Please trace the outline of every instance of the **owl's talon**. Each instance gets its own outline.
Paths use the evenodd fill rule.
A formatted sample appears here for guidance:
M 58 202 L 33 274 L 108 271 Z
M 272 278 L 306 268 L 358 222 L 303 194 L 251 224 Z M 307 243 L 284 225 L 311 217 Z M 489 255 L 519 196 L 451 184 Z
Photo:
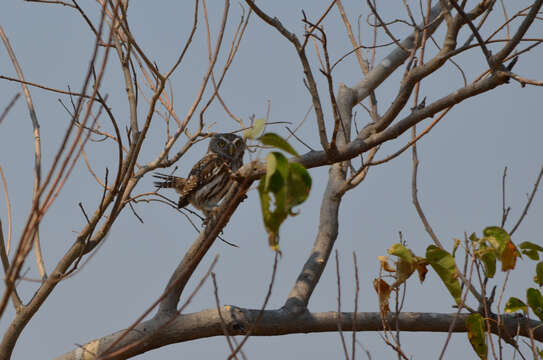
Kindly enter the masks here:
M 213 207 L 211 211 L 206 212 L 206 217 L 203 221 L 202 225 L 205 226 L 212 220 L 215 220 L 216 218 L 218 207 L 216 206 L 217 207 Z

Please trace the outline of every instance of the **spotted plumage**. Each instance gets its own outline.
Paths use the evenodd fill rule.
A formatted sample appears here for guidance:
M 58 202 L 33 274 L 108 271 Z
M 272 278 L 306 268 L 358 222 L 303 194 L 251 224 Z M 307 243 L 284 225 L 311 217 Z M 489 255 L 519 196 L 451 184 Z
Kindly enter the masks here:
M 242 138 L 236 135 L 228 133 L 223 133 L 219 134 L 215 134 L 211 139 L 206 155 L 194 165 L 187 178 L 183 178 L 164 174 L 156 173 L 153 176 L 161 180 L 154 183 L 157 188 L 174 188 L 180 195 L 178 205 L 179 209 L 186 206 L 190 203 L 196 208 L 203 211 L 207 218 L 224 196 L 230 187 L 233 181 L 232 174 L 242 166 L 245 144 Z

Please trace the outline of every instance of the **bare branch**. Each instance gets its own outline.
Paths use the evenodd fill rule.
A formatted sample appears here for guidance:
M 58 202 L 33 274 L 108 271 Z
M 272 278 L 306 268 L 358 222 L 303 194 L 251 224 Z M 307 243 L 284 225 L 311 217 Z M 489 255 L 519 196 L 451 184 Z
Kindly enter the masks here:
M 510 232 L 511 235 L 516 231 L 522 222 L 526 215 L 531 205 L 532 201 L 539 186 L 539 184 L 543 176 L 543 166 L 542 166 L 532 190 L 528 198 L 528 200 L 521 215 L 516 223 Z
M 221 321 L 216 308 L 211 308 L 195 313 L 178 315 L 167 326 L 156 332 L 149 342 L 142 343 L 125 355 L 125 358 L 170 344 L 188 341 L 198 338 L 217 336 L 223 336 Z M 295 314 L 280 310 L 265 310 L 258 324 L 253 331 L 254 336 L 273 336 L 298 333 L 329 332 L 337 332 L 337 315 L 335 311 L 328 312 Z M 418 313 L 404 312 L 399 314 L 397 322 L 393 314 L 389 314 L 385 319 L 385 323 L 390 330 L 395 330 L 396 324 L 403 331 L 421 332 L 458 333 L 467 333 L 465 322 L 468 314 Z M 223 306 L 220 311 L 231 336 L 236 335 L 244 335 L 255 321 L 261 309 L 248 309 L 231 306 Z M 543 329 L 540 322 L 510 314 L 504 314 L 502 318 L 502 333 L 517 334 L 529 339 L 531 332 L 536 341 L 543 341 Z M 379 331 L 384 330 L 380 312 L 361 312 L 356 314 L 357 322 L 353 322 L 354 314 L 343 312 L 341 316 L 341 327 L 346 331 L 350 331 L 355 327 L 359 332 L 366 331 Z M 99 339 L 94 340 L 85 345 L 59 357 L 55 360 L 76 360 L 78 355 L 83 352 L 82 348 L 94 353 L 98 353 L 114 340 L 120 333 L 115 333 Z M 125 341 L 134 342 L 146 336 L 150 331 L 154 331 L 159 324 L 156 320 L 150 320 L 142 323 L 133 330 Z M 497 326 L 493 326 L 491 330 L 495 335 L 498 331 Z
M 340 273 L 339 268 L 338 251 L 336 248 L 335 255 L 336 270 L 337 292 L 337 329 L 340 337 L 343 350 L 346 360 L 349 360 L 349 357 L 346 344 L 341 325 L 341 292 Z
M 0 125 L 6 117 L 10 110 L 14 105 L 19 98 L 20 97 L 20 93 L 16 93 L 14 97 L 12 99 L 8 104 L 0 115 Z

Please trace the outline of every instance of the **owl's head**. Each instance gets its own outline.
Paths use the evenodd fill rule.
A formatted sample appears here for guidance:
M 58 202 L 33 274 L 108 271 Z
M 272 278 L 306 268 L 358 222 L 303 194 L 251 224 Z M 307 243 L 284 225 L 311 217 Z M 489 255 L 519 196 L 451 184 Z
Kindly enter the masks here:
M 212 152 L 217 154 L 226 159 L 231 160 L 242 160 L 246 145 L 244 141 L 240 136 L 230 133 L 218 133 L 213 135 L 209 143 L 208 152 Z

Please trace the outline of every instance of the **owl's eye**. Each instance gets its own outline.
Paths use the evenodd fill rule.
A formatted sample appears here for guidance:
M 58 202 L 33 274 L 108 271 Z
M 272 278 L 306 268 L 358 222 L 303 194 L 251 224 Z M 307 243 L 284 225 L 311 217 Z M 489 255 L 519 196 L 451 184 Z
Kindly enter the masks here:
M 241 142 L 237 141 L 239 142 L 235 142 L 235 147 L 238 148 L 241 146 Z
M 218 142 L 218 146 L 222 148 L 227 144 L 225 142 L 221 140 L 221 141 Z

